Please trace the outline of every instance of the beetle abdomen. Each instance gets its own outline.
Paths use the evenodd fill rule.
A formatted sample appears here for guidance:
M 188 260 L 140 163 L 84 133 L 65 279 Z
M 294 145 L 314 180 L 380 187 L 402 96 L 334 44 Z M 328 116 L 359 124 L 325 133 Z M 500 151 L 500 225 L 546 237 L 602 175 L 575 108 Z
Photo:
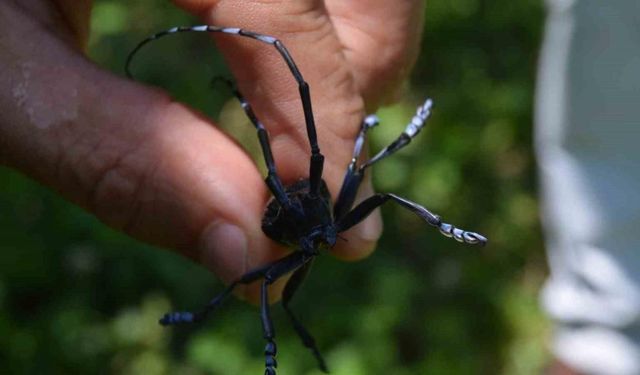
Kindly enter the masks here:
M 284 210 L 280 204 L 272 197 L 268 203 L 262 221 L 262 230 L 267 236 L 277 242 L 290 246 L 297 246 L 300 239 L 309 233 L 317 226 L 330 224 L 332 220 L 331 198 L 328 189 L 324 180 L 321 181 L 320 188 L 320 194 L 316 197 L 312 197 L 309 193 L 309 179 L 302 179 L 293 184 L 286 187 L 285 190 L 287 195 L 294 205 L 300 207 L 304 212 L 304 217 L 302 221 L 298 218 Z

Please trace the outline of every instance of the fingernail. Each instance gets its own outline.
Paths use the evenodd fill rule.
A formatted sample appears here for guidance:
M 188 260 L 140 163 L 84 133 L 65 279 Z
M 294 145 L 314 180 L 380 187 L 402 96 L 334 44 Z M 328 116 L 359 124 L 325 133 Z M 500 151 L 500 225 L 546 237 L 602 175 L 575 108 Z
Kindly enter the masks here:
M 236 276 L 242 274 L 245 270 L 248 245 L 247 237 L 239 227 L 225 222 L 218 221 L 213 223 L 204 231 L 201 252 L 201 261 L 204 266 L 211 270 L 226 282 L 230 282 Z

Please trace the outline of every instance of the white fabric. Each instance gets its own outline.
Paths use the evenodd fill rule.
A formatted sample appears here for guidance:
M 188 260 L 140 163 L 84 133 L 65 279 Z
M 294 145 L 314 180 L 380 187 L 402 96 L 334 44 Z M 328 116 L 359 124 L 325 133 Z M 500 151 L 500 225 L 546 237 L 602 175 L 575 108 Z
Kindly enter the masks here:
M 575 368 L 591 374 L 640 374 L 640 0 L 547 0 L 549 10 L 544 44 L 541 56 L 536 103 L 536 145 L 542 186 L 543 216 L 551 274 L 542 294 L 543 306 L 557 326 L 553 349 L 556 356 Z

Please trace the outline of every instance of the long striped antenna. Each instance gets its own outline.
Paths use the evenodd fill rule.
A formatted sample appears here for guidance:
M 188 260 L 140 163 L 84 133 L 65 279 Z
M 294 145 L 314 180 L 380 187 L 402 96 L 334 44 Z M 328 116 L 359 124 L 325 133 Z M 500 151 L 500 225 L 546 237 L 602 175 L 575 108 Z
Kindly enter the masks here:
M 231 34 L 249 38 L 268 44 L 273 45 L 285 61 L 289 69 L 297 82 L 303 108 L 306 128 L 311 150 L 310 172 L 309 176 L 310 184 L 310 191 L 315 194 L 318 194 L 322 174 L 324 158 L 320 151 L 317 140 L 317 135 L 310 96 L 310 91 L 308 83 L 306 82 L 287 49 L 281 41 L 275 37 L 257 33 L 239 28 L 224 27 L 209 25 L 198 25 L 196 26 L 186 26 L 176 27 L 153 34 L 139 43 L 128 55 L 125 66 L 125 72 L 129 78 L 133 78 L 130 67 L 133 58 L 141 48 L 150 42 L 169 35 L 185 32 L 198 32 Z
M 139 43 L 129 54 L 126 60 L 125 71 L 129 78 L 133 78 L 130 68 L 133 58 L 141 48 L 150 42 L 169 35 L 186 32 L 195 32 L 224 33 L 234 35 L 238 35 L 254 39 L 265 43 L 274 45 L 278 51 L 283 57 L 297 81 L 304 81 L 300 72 L 285 46 L 276 38 L 271 36 L 256 33 L 239 28 L 223 27 L 208 25 L 198 25 L 196 26 L 185 26 L 175 27 L 153 34 Z

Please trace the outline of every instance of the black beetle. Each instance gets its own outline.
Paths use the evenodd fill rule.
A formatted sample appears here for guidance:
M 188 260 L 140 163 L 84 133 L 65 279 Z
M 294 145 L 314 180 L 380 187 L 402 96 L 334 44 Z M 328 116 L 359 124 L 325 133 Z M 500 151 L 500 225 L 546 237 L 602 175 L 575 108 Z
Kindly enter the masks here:
M 409 143 L 423 128 L 430 114 L 432 102 L 429 98 L 418 108 L 416 114 L 399 137 L 373 157 L 361 165 L 357 163 L 365 140 L 366 132 L 379 123 L 375 114 L 365 117 L 355 143 L 352 160 L 348 166 L 336 203 L 332 205 L 331 198 L 322 176 L 324 158 L 318 145 L 309 87 L 286 48 L 278 38 L 237 28 L 201 25 L 185 27 L 175 27 L 155 34 L 140 42 L 128 56 L 125 69 L 128 76 L 132 77 L 129 68 L 132 58 L 142 46 L 155 39 L 180 32 L 203 32 L 232 34 L 250 38 L 273 45 L 285 61 L 298 84 L 311 151 L 309 178 L 297 182 L 289 186 L 284 186 L 277 173 L 266 130 L 240 92 L 236 90 L 230 81 L 225 80 L 241 104 L 244 111 L 256 129 L 268 172 L 265 181 L 273 196 L 267 205 L 262 222 L 262 229 L 269 238 L 296 249 L 285 257 L 248 272 L 233 282 L 222 292 L 197 312 L 175 312 L 166 314 L 159 322 L 163 325 L 171 325 L 197 322 L 202 320 L 221 304 L 238 284 L 248 284 L 263 278 L 261 293 L 261 317 L 264 337 L 267 342 L 265 349 L 265 375 L 275 375 L 277 368 L 275 334 L 270 314 L 268 286 L 284 275 L 293 272 L 283 291 L 282 304 L 304 345 L 312 351 L 322 371 L 327 372 L 327 367 L 312 337 L 301 324 L 289 308 L 289 302 L 307 275 L 314 258 L 324 249 L 332 248 L 337 241 L 338 235 L 364 220 L 375 208 L 390 200 L 412 211 L 444 235 L 465 243 L 484 245 L 488 240 L 480 234 L 462 230 L 441 221 L 440 217 L 420 205 L 390 193 L 380 193 L 369 197 L 353 208 L 356 195 L 366 169 L 375 163 L 394 153 Z

